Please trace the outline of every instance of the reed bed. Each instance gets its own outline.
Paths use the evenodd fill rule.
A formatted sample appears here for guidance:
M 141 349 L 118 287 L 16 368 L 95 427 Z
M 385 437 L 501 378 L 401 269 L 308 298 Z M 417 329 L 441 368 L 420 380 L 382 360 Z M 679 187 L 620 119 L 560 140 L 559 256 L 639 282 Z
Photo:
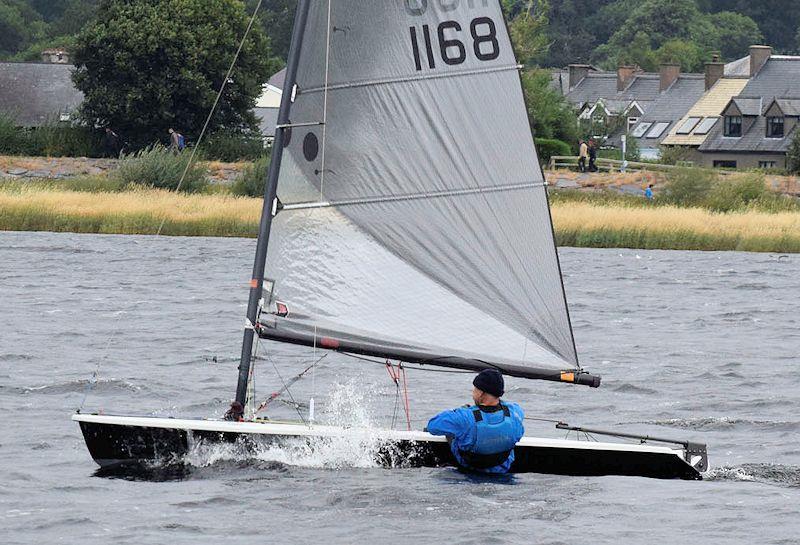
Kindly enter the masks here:
M 221 194 L 179 194 L 159 189 L 136 189 L 118 192 L 95 193 L 24 184 L 0 185 L 0 230 L 135 234 L 155 234 L 164 220 L 163 234 L 181 236 L 221 236 L 252 237 L 256 235 L 261 208 L 261 199 Z M 552 210 L 559 245 L 582 247 L 617 247 L 650 249 L 727 250 L 765 252 L 800 253 L 800 212 L 771 213 L 755 211 L 716 213 L 706 209 L 666 206 L 648 207 L 556 201 Z
M 20 187 L 4 188 L 0 185 L 0 230 L 133 234 L 156 234 L 163 220 L 162 234 L 180 236 L 224 236 L 251 237 L 256 235 L 261 209 L 261 200 L 224 195 L 177 194 L 166 190 L 150 189 L 137 189 L 114 193 L 96 193 Z

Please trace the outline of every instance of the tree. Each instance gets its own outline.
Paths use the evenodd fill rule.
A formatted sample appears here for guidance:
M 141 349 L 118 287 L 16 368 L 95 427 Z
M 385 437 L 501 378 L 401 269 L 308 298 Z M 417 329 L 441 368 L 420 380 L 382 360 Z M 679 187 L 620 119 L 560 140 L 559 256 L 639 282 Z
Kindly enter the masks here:
M 522 73 L 522 83 L 525 96 L 528 115 L 534 135 L 538 138 L 551 139 L 556 139 L 566 142 L 572 146 L 577 142 L 578 132 L 575 114 L 571 104 L 566 101 L 562 94 L 552 87 L 550 71 L 541 69 L 530 69 Z
M 549 42 L 547 33 L 549 4 L 548 0 L 504 0 L 506 15 L 508 19 L 509 29 L 517 60 L 524 65 L 533 65 L 542 59 L 549 49 Z
M 249 20 L 243 3 L 237 0 L 102 0 L 95 19 L 79 33 L 74 54 L 76 69 L 73 82 L 86 96 L 81 110 L 85 121 L 96 126 L 111 126 L 125 137 L 132 146 L 139 148 L 164 138 L 168 128 L 174 127 L 190 137 L 198 135 L 226 74 Z M 242 49 L 241 54 L 210 125 L 210 130 L 240 131 L 255 128 L 255 119 L 251 111 L 264 83 L 279 64 L 271 58 L 268 41 L 259 28 L 253 28 Z
M 728 12 L 720 12 L 709 16 L 712 32 L 710 36 L 712 38 L 711 47 L 721 53 L 723 59 L 730 61 L 747 55 L 750 46 L 764 43 L 764 37 L 756 22 L 749 17 L 738 13 Z

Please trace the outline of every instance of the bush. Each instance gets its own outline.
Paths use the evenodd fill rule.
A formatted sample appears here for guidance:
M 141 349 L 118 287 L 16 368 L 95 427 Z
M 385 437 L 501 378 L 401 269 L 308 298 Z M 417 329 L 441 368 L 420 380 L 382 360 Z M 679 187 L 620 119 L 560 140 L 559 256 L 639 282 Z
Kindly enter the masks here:
M 697 169 L 685 168 L 681 168 L 669 173 L 666 182 L 663 193 L 663 198 L 670 203 L 682 206 L 702 206 L 706 205 L 708 197 L 714 186 L 716 179 L 716 175 L 712 172 Z
M 187 167 L 192 154 L 187 150 L 177 154 L 159 145 L 155 145 L 131 155 L 123 155 L 119 168 L 113 175 L 123 184 L 134 184 L 149 187 L 176 190 L 185 171 L 186 175 L 180 187 L 181 191 L 191 193 L 200 192 L 208 186 L 208 172 L 206 167 L 196 162 Z
M 201 146 L 202 155 L 206 159 L 226 162 L 249 161 L 257 161 L 264 153 L 264 138 L 259 134 L 240 134 L 218 133 L 207 138 Z
M 77 157 L 97 156 L 100 146 L 99 137 L 86 127 L 77 126 L 51 121 L 38 128 L 26 129 L 18 126 L 12 118 L 0 113 L 0 153 L 10 155 L 20 155 L 58 157 L 64 156 Z
M 568 156 L 572 155 L 572 151 L 570 145 L 560 140 L 555 139 L 537 138 L 535 141 L 539 156 L 539 159 L 542 164 L 547 164 L 552 156 Z
M 766 186 L 764 175 L 759 173 L 754 173 L 732 180 L 720 180 L 716 184 L 708 199 L 708 209 L 719 212 L 729 212 L 746 208 L 764 198 L 769 192 Z
M 231 191 L 234 195 L 256 197 L 263 197 L 270 163 L 270 155 L 264 155 L 252 164 L 247 166 L 239 176 L 231 187 Z
M 800 131 L 796 131 L 787 153 L 787 169 L 790 174 L 800 174 Z
M 668 165 L 677 165 L 691 160 L 692 154 L 692 150 L 690 147 L 682 146 L 662 146 L 661 148 L 660 163 Z

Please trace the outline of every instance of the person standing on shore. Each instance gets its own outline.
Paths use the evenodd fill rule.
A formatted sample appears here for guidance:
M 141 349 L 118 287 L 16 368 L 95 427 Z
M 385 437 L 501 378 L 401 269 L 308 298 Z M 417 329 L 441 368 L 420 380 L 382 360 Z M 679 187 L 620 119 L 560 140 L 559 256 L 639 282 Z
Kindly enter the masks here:
M 103 137 L 103 144 L 104 156 L 117 159 L 122 151 L 121 140 L 118 134 L 109 127 L 106 127 L 104 136 Z
M 596 166 L 597 152 L 597 146 L 595 140 L 590 140 L 588 147 L 589 162 L 589 166 L 588 168 L 589 172 L 598 172 L 598 167 Z
M 649 184 L 645 190 L 645 196 L 648 201 L 653 201 L 654 199 L 653 184 Z
M 579 146 L 579 158 L 578 165 L 580 173 L 585 173 L 586 169 L 587 159 L 589 154 L 589 150 L 587 145 L 585 141 L 581 139 Z

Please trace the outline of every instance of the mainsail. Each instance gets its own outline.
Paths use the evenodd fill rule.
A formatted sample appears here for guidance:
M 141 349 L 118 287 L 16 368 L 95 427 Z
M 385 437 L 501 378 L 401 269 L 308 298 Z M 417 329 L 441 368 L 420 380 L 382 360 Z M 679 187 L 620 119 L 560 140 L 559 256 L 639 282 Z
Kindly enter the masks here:
M 277 191 L 281 206 L 272 221 L 266 276 L 274 280 L 275 297 L 288 305 L 289 313 L 262 318 L 259 335 L 270 339 L 421 363 L 448 364 L 462 368 L 552 369 L 551 377 L 597 386 L 596 376 L 580 380 L 579 365 L 564 295 L 544 181 L 528 123 L 517 67 L 499 0 L 322 0 L 309 3 L 295 85 L 289 79 L 284 93 L 292 96 L 289 127 L 282 128 L 284 148 Z

